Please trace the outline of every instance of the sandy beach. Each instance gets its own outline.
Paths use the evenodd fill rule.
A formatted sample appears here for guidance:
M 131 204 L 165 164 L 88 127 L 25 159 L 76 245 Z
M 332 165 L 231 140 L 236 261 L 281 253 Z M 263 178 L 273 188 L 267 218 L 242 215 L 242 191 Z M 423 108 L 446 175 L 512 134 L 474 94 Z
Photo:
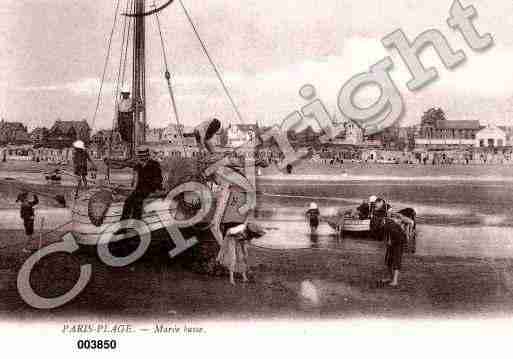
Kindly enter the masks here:
M 414 318 L 469 318 L 511 315 L 513 311 L 512 293 L 513 262 L 509 260 L 462 259 L 446 257 L 425 257 L 405 256 L 400 288 L 379 288 L 375 282 L 382 276 L 383 258 L 381 245 L 377 243 L 366 251 L 338 251 L 317 249 L 287 250 L 272 250 L 255 247 L 250 247 L 251 283 L 231 286 L 226 277 L 208 276 L 190 271 L 179 261 L 170 262 L 159 248 L 154 248 L 132 266 L 121 268 L 110 268 L 98 261 L 93 255 L 83 253 L 72 256 L 57 254 L 48 257 L 34 268 L 31 281 L 37 293 L 47 296 L 55 296 L 68 291 L 78 277 L 79 264 L 93 264 L 93 277 L 84 291 L 71 302 L 59 308 L 48 311 L 35 310 L 23 302 L 17 293 L 16 284 L 17 272 L 28 255 L 21 252 L 23 234 L 19 231 L 8 231 L 2 238 L 0 253 L 1 291 L 0 314 L 4 320 L 53 319 L 70 316 L 114 319 L 118 317 L 138 319 L 158 318 L 181 319 L 260 319 L 281 318 L 285 319 Z M 45 244 L 58 239 L 58 235 L 45 238 Z
M 340 169 L 324 168 L 318 175 L 328 175 L 327 180 L 310 179 L 294 180 L 269 168 L 259 180 L 259 205 L 263 223 L 276 229 L 265 241 L 255 241 L 250 249 L 251 283 L 234 286 L 229 284 L 227 275 L 215 276 L 196 273 L 190 269 L 184 259 L 169 260 L 163 248 L 153 248 L 140 260 L 129 267 L 109 268 L 90 253 L 81 252 L 71 256 L 56 254 L 48 257 L 35 268 L 31 281 L 37 292 L 46 296 L 56 296 L 69 290 L 78 276 L 80 264 L 93 264 L 93 277 L 85 290 L 70 303 L 50 311 L 35 310 L 22 301 L 15 286 L 18 271 L 28 255 L 22 252 L 24 237 L 11 196 L 4 197 L 4 210 L 0 248 L 0 294 L 0 315 L 6 319 L 48 319 L 73 316 L 95 317 L 112 319 L 117 317 L 197 319 L 344 318 L 447 318 L 504 316 L 513 314 L 513 256 L 508 246 L 513 215 L 508 205 L 511 200 L 511 191 L 508 176 L 513 173 L 513 168 L 505 167 L 493 172 L 500 179 L 482 182 L 480 174 L 491 173 L 490 168 L 468 167 L 429 168 L 429 173 L 435 180 L 424 178 L 424 167 L 407 168 L 383 165 L 364 167 L 356 165 Z M 322 234 L 318 243 L 310 243 L 297 221 L 306 205 L 315 197 L 324 212 L 342 206 L 353 206 L 378 188 L 395 206 L 410 205 L 417 209 L 420 223 L 419 252 L 404 258 L 399 288 L 378 288 L 377 281 L 384 274 L 382 243 L 351 238 L 341 245 L 334 244 L 330 233 Z M 53 209 L 49 201 L 38 209 L 38 216 L 45 219 L 48 228 L 66 220 L 66 209 Z M 368 180 L 339 181 L 334 177 L 344 170 L 354 176 L 369 176 Z M 43 245 L 58 241 L 62 233 L 53 233 L 43 238 Z M 451 182 L 442 176 L 468 177 L 474 180 Z M 312 168 L 299 168 L 294 176 L 305 176 Z M 40 229 L 36 226 L 36 239 Z

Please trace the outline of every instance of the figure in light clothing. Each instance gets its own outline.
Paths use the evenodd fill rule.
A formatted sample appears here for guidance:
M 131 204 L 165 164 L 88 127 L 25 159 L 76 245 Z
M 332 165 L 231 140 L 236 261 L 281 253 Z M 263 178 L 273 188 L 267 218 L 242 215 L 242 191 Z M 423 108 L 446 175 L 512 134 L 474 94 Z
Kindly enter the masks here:
M 263 230 L 257 225 L 253 223 L 245 223 L 228 229 L 217 257 L 218 262 L 229 270 L 229 280 L 231 284 L 235 285 L 234 273 L 241 273 L 243 282 L 248 282 L 247 273 L 249 268 L 248 263 L 248 243 L 254 238 L 258 238 L 264 234 Z

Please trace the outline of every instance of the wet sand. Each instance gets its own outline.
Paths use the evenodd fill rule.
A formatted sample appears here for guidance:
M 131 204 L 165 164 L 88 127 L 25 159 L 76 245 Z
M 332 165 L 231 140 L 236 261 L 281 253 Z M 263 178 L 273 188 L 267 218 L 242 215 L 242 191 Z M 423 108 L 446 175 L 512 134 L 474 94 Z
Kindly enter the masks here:
M 303 233 L 291 235 L 280 230 L 270 231 L 267 242 L 255 241 L 249 252 L 253 282 L 245 285 L 230 286 L 226 276 L 216 277 L 193 273 L 178 260 L 170 261 L 164 252 L 154 249 L 131 267 L 112 269 L 98 261 L 94 255 L 83 253 L 71 256 L 54 255 L 45 259 L 34 273 L 31 281 L 40 295 L 51 296 L 62 294 L 71 287 L 78 276 L 79 264 L 92 263 L 93 278 L 81 295 L 63 307 L 48 311 L 33 310 L 21 300 L 16 289 L 16 275 L 27 255 L 20 252 L 25 239 L 19 222 L 15 222 L 16 210 L 12 211 L 8 226 L 2 223 L 0 240 L 0 316 L 13 319 L 48 319 L 72 316 L 104 318 L 209 318 L 213 319 L 282 318 L 424 317 L 501 316 L 513 314 L 513 260 L 505 258 L 511 256 L 513 249 L 509 242 L 513 213 L 510 207 L 512 192 L 508 181 L 454 181 L 446 179 L 434 181 L 387 180 L 347 181 L 343 184 L 329 181 L 321 186 L 316 181 L 288 183 L 260 178 L 260 190 L 290 197 L 260 197 L 259 205 L 277 209 L 278 218 L 263 218 L 270 227 L 282 229 L 277 220 L 285 218 L 284 228 L 298 228 L 297 217 L 315 196 L 325 211 L 340 206 L 353 206 L 377 189 L 396 206 L 410 205 L 419 210 L 419 230 L 418 255 L 405 255 L 399 288 L 378 288 L 376 284 L 384 269 L 382 244 L 366 240 L 350 239 L 341 244 L 334 244 L 330 233 L 320 233 L 321 237 L 313 243 Z M 45 243 L 59 240 L 57 233 L 44 238 Z M 506 166 L 500 176 L 509 176 L 512 168 Z M 386 165 L 368 170 L 387 172 Z M 53 216 L 56 223 L 65 216 Z M 474 168 L 474 173 L 490 170 Z M 362 171 L 354 175 L 367 176 Z
M 371 318 L 425 318 L 500 317 L 513 314 L 513 262 L 509 260 L 464 259 L 430 256 L 425 257 L 405 256 L 399 288 L 380 288 L 375 284 L 383 270 L 382 248 L 378 245 L 340 251 L 318 249 L 284 250 L 263 249 L 254 246 L 250 248 L 251 283 L 230 285 L 226 276 L 216 277 L 197 274 L 185 269 L 179 260 L 170 262 L 163 253 L 153 249 L 131 267 L 111 268 L 99 262 L 94 255 L 83 253 L 71 256 L 62 254 L 48 257 L 35 268 L 31 281 L 37 292 L 45 296 L 56 296 L 69 290 L 78 276 L 80 264 L 93 264 L 93 277 L 87 287 L 77 298 L 60 308 L 44 311 L 34 309 L 25 304 L 18 295 L 16 287 L 16 273 L 28 255 L 22 253 L 19 242 L 23 235 L 20 231 L 9 231 L 0 251 L 0 294 L 0 316 L 5 320 L 51 320 L 67 317 L 101 318 L 113 320 L 120 317 L 147 320 L 152 318 L 185 319 L 263 319 L 280 318 L 284 319 Z M 59 238 L 54 236 L 46 239 L 46 244 Z

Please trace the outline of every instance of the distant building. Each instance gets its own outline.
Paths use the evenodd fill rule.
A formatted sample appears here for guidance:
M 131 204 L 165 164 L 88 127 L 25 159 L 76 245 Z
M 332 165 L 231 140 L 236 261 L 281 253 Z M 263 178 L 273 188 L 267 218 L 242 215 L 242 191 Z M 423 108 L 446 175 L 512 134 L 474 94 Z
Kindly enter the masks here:
M 72 143 L 77 140 L 81 140 L 88 144 L 90 141 L 90 136 L 91 130 L 86 120 L 80 121 L 67 121 L 57 120 L 54 125 L 50 129 L 45 143 L 45 147 L 53 147 L 58 148 L 71 147 Z
M 503 147 L 507 145 L 506 141 L 507 137 L 505 131 L 498 127 L 493 125 L 489 125 L 476 133 L 476 137 L 475 141 L 477 147 L 486 147 L 490 148 L 499 147 Z
M 288 137 L 291 143 L 296 145 L 309 147 L 321 143 L 319 139 L 323 134 L 315 131 L 310 125 L 304 129 L 300 131 L 296 132 L 297 131 L 292 130 L 288 132 Z
M 165 142 L 164 134 L 166 130 L 166 128 L 148 128 L 146 131 L 146 142 L 149 143 L 158 143 Z
M 36 127 L 30 134 L 30 139 L 34 145 L 41 145 L 46 139 L 48 135 L 49 131 L 46 127 Z
M 415 146 L 428 148 L 432 147 L 476 146 L 476 135 L 482 128 L 478 120 L 462 120 L 452 121 L 441 119 L 442 120 L 430 121 L 422 121 L 418 135 L 415 139 Z
M 353 122 L 349 121 L 344 124 L 345 130 L 345 140 L 349 143 L 357 145 L 358 144 L 362 144 L 364 139 L 364 134 L 362 129 Z
M 108 130 L 100 130 L 91 137 L 89 148 L 93 157 L 98 159 L 107 157 L 109 153 L 109 150 L 113 152 L 123 152 L 123 155 L 113 155 L 113 157 L 123 157 L 125 152 L 128 151 L 127 145 L 122 141 L 120 133 L 118 131 Z
M 258 124 L 231 124 L 226 131 L 226 146 L 234 148 L 239 147 L 243 145 L 248 142 L 252 141 L 257 134 L 258 128 Z
M 193 127 L 186 126 L 182 125 L 178 126 L 179 125 L 171 123 L 164 129 L 163 136 L 164 142 L 173 146 L 182 146 L 182 141 L 180 137 L 186 134 L 192 134 L 193 130 Z M 183 137 L 184 145 L 190 147 L 196 145 L 195 138 L 191 136 Z
M 17 145 L 21 145 L 31 143 L 30 138 L 28 135 L 27 129 L 22 123 L 18 122 L 8 122 L 2 119 L 0 122 L 0 143 L 5 145 L 10 144 Z

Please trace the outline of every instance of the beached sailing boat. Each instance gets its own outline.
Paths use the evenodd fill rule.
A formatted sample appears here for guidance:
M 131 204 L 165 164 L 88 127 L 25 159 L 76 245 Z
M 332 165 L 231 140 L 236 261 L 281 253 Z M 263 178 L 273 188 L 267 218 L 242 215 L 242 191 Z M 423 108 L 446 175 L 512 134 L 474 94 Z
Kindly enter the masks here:
M 171 77 L 167 67 L 166 53 L 159 20 L 158 13 L 174 1 L 168 1 L 160 6 L 146 7 L 145 0 L 127 0 L 126 11 L 123 15 L 125 20 L 122 51 L 117 88 L 122 87 L 119 83 L 120 75 L 125 71 L 121 67 L 125 62 L 130 44 L 129 39 L 132 33 L 132 111 L 130 116 L 129 157 L 124 159 L 110 160 L 108 164 L 119 168 L 123 167 L 122 161 L 134 161 L 138 145 L 144 144 L 146 124 L 146 106 L 145 39 L 145 22 L 148 16 L 155 16 L 161 38 L 162 52 L 166 69 L 165 76 L 180 135 L 184 144 L 176 105 L 171 84 Z M 222 237 L 220 227 L 222 223 L 243 223 L 247 216 L 237 210 L 246 203 L 245 195 L 234 195 L 234 186 L 224 183 L 209 205 L 201 202 L 199 207 L 197 201 L 208 197 L 192 195 L 196 201 L 194 206 L 184 206 L 184 200 L 148 200 L 145 204 L 142 219 L 151 233 L 152 240 L 173 240 L 176 248 L 183 250 L 194 244 L 193 242 L 176 243 L 170 236 L 166 228 L 173 219 L 180 220 L 187 219 L 204 211 L 201 229 L 211 231 L 217 242 L 221 245 Z M 102 185 L 83 192 L 74 202 L 72 212 L 72 230 L 78 243 L 82 245 L 98 245 L 103 238 L 110 237 L 110 242 L 120 241 L 138 235 L 133 230 L 118 235 L 120 217 L 127 192 L 110 185 Z M 240 114 L 222 79 L 196 29 L 182 1 L 178 0 L 216 74 L 233 106 L 237 116 L 241 119 Z M 186 148 L 183 144 L 183 155 L 186 156 Z M 182 168 L 176 168 L 174 172 L 181 172 Z M 192 180 L 199 180 L 193 176 Z

